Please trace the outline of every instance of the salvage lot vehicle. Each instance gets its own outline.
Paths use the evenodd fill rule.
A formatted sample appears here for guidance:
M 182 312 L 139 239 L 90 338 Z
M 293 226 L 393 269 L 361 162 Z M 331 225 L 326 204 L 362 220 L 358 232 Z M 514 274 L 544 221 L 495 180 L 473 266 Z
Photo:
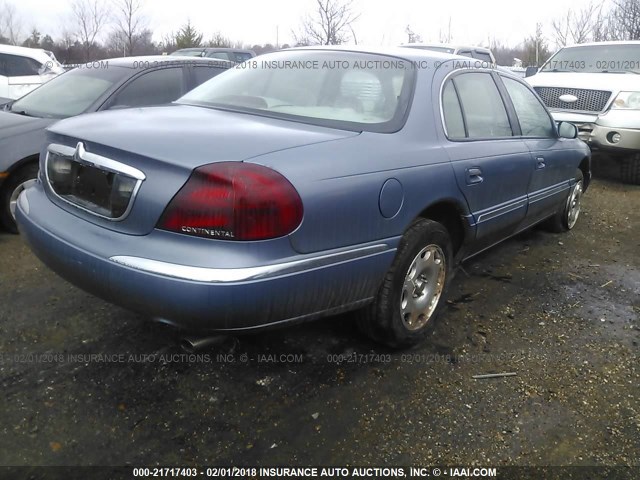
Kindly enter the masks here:
M 36 178 L 38 170 L 38 157 L 45 140 L 45 129 L 58 120 L 89 112 L 168 103 L 178 98 L 190 90 L 230 67 L 234 63 L 217 60 L 186 58 L 146 57 L 132 57 L 100 61 L 100 69 L 91 63 L 66 73 L 5 107 L 5 111 L 0 113 L 0 195 L 0 221 L 10 232 L 18 233 L 15 221 L 15 206 L 19 194 L 29 182 Z
M 59 64 L 52 53 L 41 49 L 30 48 L 8 45 L 0 45 L 0 98 L 13 99 L 20 97 L 64 72 L 64 68 Z
M 491 65 L 496 65 L 496 61 L 492 52 L 489 48 L 477 46 L 456 45 L 448 44 L 434 44 L 412 43 L 402 45 L 402 47 L 407 48 L 423 49 L 428 50 L 452 54 L 459 55 L 476 59 Z
M 622 179 L 630 183 L 640 184 L 640 76 L 640 41 L 617 41 L 581 44 L 562 48 L 543 65 L 539 73 L 527 79 L 549 108 L 556 120 L 574 123 L 578 128 L 580 137 L 594 149 L 611 154 L 613 159 L 620 160 Z
M 23 192 L 18 199 L 17 221 L 32 250 L 54 271 L 84 289 L 113 302 L 173 324 L 210 331 L 248 331 L 360 308 L 359 325 L 371 338 L 398 348 L 417 343 L 431 331 L 455 265 L 516 233 L 546 220 L 556 230 L 572 229 L 580 211 L 580 199 L 590 180 L 590 152 L 570 123 L 557 124 L 527 84 L 505 72 L 454 67 L 464 58 L 414 49 L 352 50 L 328 47 L 290 50 L 267 55 L 252 68 L 234 67 L 186 95 L 174 105 L 88 115 L 60 122 L 50 127 L 38 181 Z M 441 68 L 411 68 L 428 62 Z
M 187 56 L 196 57 L 215 58 L 232 61 L 237 63 L 241 63 L 257 56 L 253 50 L 248 50 L 232 48 L 216 47 L 198 47 L 196 48 L 187 48 L 178 50 L 169 54 L 172 56 Z

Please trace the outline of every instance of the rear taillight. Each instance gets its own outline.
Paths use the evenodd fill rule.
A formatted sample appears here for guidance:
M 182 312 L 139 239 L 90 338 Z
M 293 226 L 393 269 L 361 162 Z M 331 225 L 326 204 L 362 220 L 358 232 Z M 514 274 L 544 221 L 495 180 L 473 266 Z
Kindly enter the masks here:
M 279 237 L 289 234 L 297 228 L 302 220 L 303 212 L 302 202 L 298 193 L 288 180 L 276 171 L 260 165 L 236 162 L 223 162 L 203 166 L 195 170 L 187 182 L 172 200 L 159 221 L 158 228 L 195 236 L 231 240 L 261 240 Z

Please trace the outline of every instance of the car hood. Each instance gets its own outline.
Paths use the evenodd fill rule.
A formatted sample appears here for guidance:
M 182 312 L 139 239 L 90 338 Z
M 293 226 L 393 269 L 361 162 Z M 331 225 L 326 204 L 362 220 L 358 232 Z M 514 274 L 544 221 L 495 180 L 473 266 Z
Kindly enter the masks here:
M 611 91 L 615 92 L 622 91 L 640 91 L 640 75 L 631 74 L 605 73 L 567 72 L 541 72 L 526 79 L 531 86 L 535 87 L 540 86 L 549 87 L 578 88 Z
M 55 122 L 55 119 L 32 117 L 1 111 L 0 114 L 0 138 L 4 138 L 29 132 L 35 130 L 43 129 Z
M 174 104 L 174 105 L 95 113 L 60 121 L 50 128 L 50 132 L 79 140 L 96 143 L 106 147 L 184 167 L 193 168 L 207 163 L 229 160 L 242 160 L 277 151 L 315 143 L 331 141 L 356 135 L 360 133 L 303 124 L 295 122 L 242 113 L 217 110 L 201 107 Z

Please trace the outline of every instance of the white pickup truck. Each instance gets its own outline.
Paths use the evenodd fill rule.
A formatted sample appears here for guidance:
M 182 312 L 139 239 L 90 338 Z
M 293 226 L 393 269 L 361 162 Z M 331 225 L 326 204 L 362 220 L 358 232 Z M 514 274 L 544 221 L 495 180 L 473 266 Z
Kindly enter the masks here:
M 611 154 L 611 158 L 620 161 L 622 179 L 628 183 L 640 184 L 640 40 L 619 42 L 604 42 L 583 44 L 562 48 L 545 63 L 536 75 L 526 78 L 550 110 L 556 121 L 571 122 L 577 126 L 580 138 L 587 142 L 593 150 L 600 150 Z

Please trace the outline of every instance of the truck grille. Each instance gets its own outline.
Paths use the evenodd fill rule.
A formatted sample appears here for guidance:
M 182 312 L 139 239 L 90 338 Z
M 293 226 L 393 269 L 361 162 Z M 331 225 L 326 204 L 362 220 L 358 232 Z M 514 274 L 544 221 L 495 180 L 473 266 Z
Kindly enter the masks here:
M 603 111 L 611 95 L 611 91 L 593 90 L 568 88 L 546 87 L 533 87 L 547 107 L 554 109 L 569 110 L 589 112 L 599 112 Z M 574 103 L 569 103 L 561 101 L 559 97 L 567 94 L 576 96 L 579 99 Z
M 145 179 L 144 174 L 138 170 L 115 161 L 86 151 L 81 141 L 75 149 L 64 145 L 52 145 L 48 147 L 45 165 L 47 182 L 55 195 L 64 201 L 90 213 L 111 220 L 116 221 L 124 219 L 130 210 L 136 194 L 141 184 Z

